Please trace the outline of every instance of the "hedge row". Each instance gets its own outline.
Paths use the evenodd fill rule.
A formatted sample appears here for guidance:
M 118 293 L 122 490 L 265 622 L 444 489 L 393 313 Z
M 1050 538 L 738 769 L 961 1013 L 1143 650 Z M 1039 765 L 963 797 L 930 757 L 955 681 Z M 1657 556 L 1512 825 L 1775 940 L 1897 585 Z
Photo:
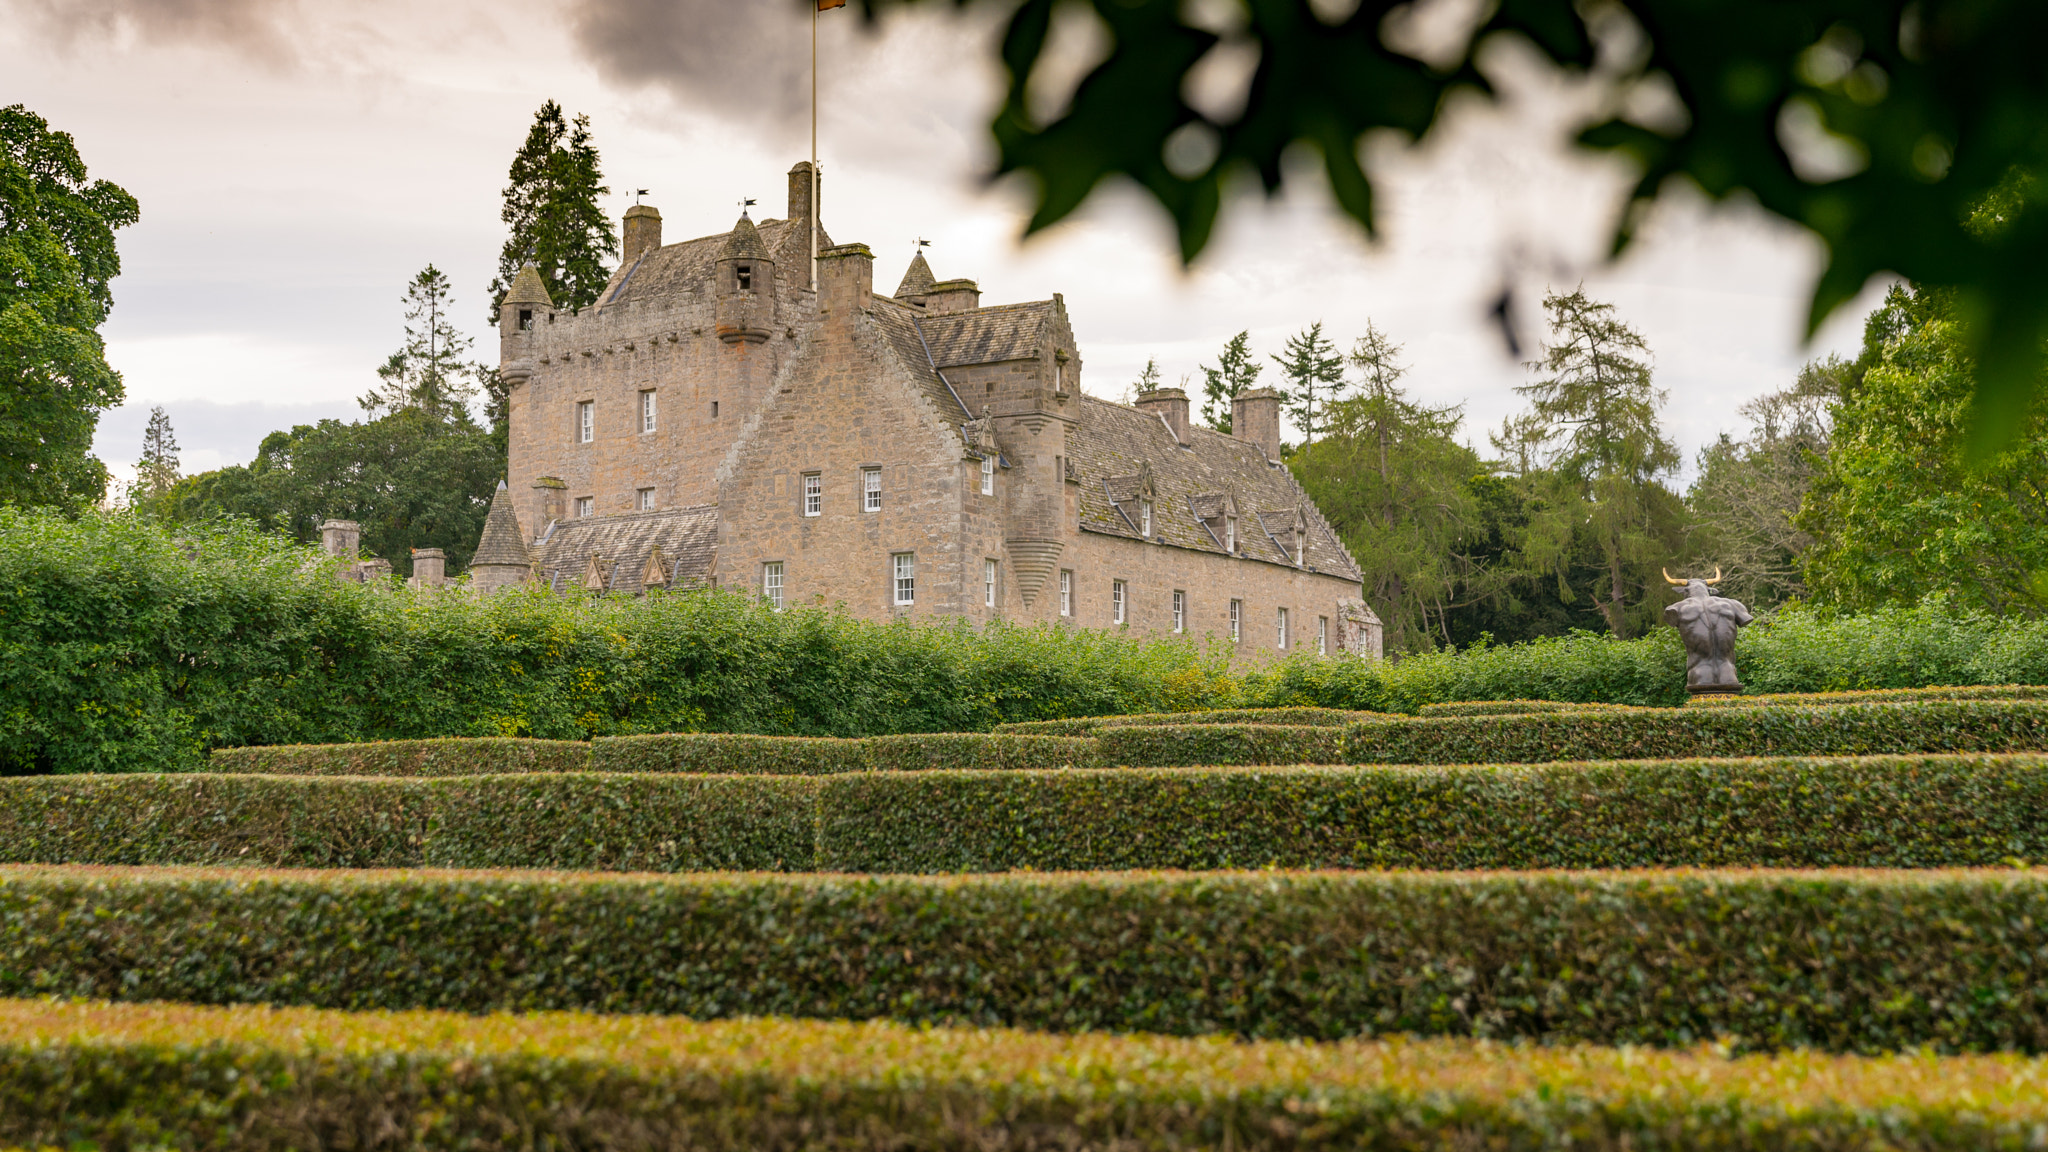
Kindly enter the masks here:
M 427 780 L 121 775 L 0 781 L 0 857 L 15 863 L 165 865 L 241 863 L 279 867 L 510 867 L 664 871 L 731 869 L 888 873 L 1149 868 L 1598 868 L 1672 866 L 1931 867 L 2048 859 L 2048 757 L 1996 756 L 1621 762 L 1510 767 L 1341 767 L 848 773 L 825 778 L 657 774 L 517 776 Z
M 2038 934 L 2048 919 L 2048 877 L 2025 872 L 1220 873 L 1019 875 L 950 878 L 736 875 L 674 877 L 528 873 L 340 873 L 0 868 L 0 995 L 465 1011 L 564 1009 L 719 1017 L 774 1015 L 1010 1026 L 1061 1032 L 1095 1030 L 1320 1039 L 1395 1032 L 1684 1046 L 1723 1036 L 1737 1048 L 1838 1050 L 2048 1050 L 2048 958 Z
M 1422 706 L 1418 714 L 1423 717 L 1515 715 L 1606 709 L 1621 706 L 1591 703 L 1532 700 L 1504 700 L 1500 701 L 1476 701 L 1430 704 Z
M 1850 703 L 1890 703 L 1929 700 L 2033 700 L 2048 699 L 2048 687 L 2023 685 L 1981 685 L 1974 686 L 1935 687 L 1801 693 L 1784 693 L 1749 695 L 1708 695 L 1692 697 L 1688 703 L 1695 707 L 1743 707 L 1785 705 L 1820 705 Z
M 859 739 L 692 733 L 599 738 L 591 743 L 498 738 L 257 747 L 214 750 L 206 767 L 209 772 L 237 774 L 384 776 L 462 776 L 517 772 L 671 772 L 725 774 L 806 775 L 935 767 L 988 770 L 1093 765 L 1093 742 L 1083 739 L 1008 734 L 948 733 Z
M 1363 720 L 1395 718 L 1395 714 L 1389 713 L 1313 707 L 1275 707 L 1269 708 L 1227 709 L 1186 712 L 1093 716 L 1068 719 L 1011 723 L 998 726 L 996 731 L 1004 733 L 1075 736 L 1089 735 L 1101 728 L 1118 726 L 1243 724 L 1338 727 Z
M 2032 1147 L 2048 1118 L 2044 1062 L 2019 1056 L 1829 1056 L 1804 1051 L 1729 1060 L 1708 1049 L 1674 1052 L 1401 1039 L 1304 1045 L 777 1020 L 714 1022 L 559 1013 L 486 1016 L 17 1001 L 0 1004 L 0 1141 L 27 1146 L 158 1147 L 277 1149 L 336 1147 L 728 1148 L 894 1152 L 907 1148 L 1117 1150 L 1228 1147 L 1253 1152 L 1404 1152 L 1452 1148 L 1627 1148 L 1974 1149 Z

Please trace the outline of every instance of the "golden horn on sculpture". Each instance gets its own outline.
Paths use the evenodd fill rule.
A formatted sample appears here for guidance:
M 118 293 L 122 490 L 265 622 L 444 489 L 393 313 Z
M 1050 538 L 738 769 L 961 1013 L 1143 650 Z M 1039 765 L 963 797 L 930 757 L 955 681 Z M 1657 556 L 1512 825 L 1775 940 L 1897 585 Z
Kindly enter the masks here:
M 1669 584 L 1683 586 L 1689 582 L 1685 580 L 1672 578 L 1669 574 L 1667 570 L 1660 568 L 1663 577 Z
M 1722 572 L 1721 568 L 1718 564 L 1713 579 L 1702 580 L 1704 584 L 1711 586 L 1718 584 L 1722 578 Z

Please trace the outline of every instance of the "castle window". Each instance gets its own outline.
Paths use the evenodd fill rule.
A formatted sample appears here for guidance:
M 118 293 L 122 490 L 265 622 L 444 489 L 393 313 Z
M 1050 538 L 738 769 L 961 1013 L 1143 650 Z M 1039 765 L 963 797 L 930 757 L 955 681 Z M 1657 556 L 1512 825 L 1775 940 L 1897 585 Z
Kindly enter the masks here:
M 533 327 L 533 313 L 531 309 L 520 309 L 518 313 L 517 326 L 520 331 L 531 331 Z
M 1073 574 L 1071 570 L 1061 570 L 1059 574 L 1059 616 L 1071 618 L 1073 614 Z
M 1140 533 L 1142 537 L 1151 538 L 1153 534 L 1153 506 L 1151 500 L 1141 500 L 1140 505 Z
M 644 390 L 639 393 L 640 399 L 641 431 L 645 433 L 655 431 L 657 424 L 656 392 L 652 390 Z
M 712 419 L 718 418 L 719 412 L 719 403 L 716 401 L 712 401 L 710 414 Z
M 1319 615 L 1317 630 L 1317 647 L 1318 655 L 1328 656 L 1328 617 Z
M 1277 608 L 1276 620 L 1277 648 L 1285 650 L 1288 646 L 1289 614 L 1287 608 Z
M 1229 603 L 1229 633 L 1232 644 L 1241 642 L 1242 632 L 1242 600 L 1232 599 Z
M 651 487 L 637 489 L 636 494 L 636 510 L 651 510 L 655 508 L 655 489 Z
M 586 518 L 594 515 L 594 497 L 578 497 L 575 502 L 575 510 L 577 518 Z
M 780 561 L 763 563 L 762 596 L 771 603 L 775 609 L 781 609 L 784 604 L 783 592 L 784 564 Z
M 1225 519 L 1225 551 L 1234 555 L 1237 551 L 1237 519 L 1233 515 Z
M 1180 633 L 1185 631 L 1186 617 L 1186 593 L 1181 590 L 1175 590 L 1172 595 L 1173 632 Z
M 984 584 L 985 592 L 984 597 L 985 607 L 992 608 L 996 607 L 999 568 L 997 559 L 984 559 Z
M 894 603 L 900 606 L 913 604 L 915 599 L 915 571 L 914 554 L 901 553 L 892 555 Z
M 882 505 L 882 474 L 880 468 L 863 468 L 862 473 L 863 512 L 878 512 Z
M 591 443 L 594 438 L 594 401 L 586 401 L 577 403 L 577 436 L 580 443 Z
M 994 495 L 996 461 L 993 456 L 984 456 L 980 464 L 980 490 L 982 495 Z
M 752 291 L 752 274 L 751 265 L 737 265 L 737 288 L 742 291 Z
M 807 517 L 815 517 L 822 514 L 822 476 L 817 473 L 806 473 L 803 478 L 803 515 Z
M 1122 625 L 1126 623 L 1127 597 L 1127 587 L 1126 582 L 1120 580 L 1112 582 L 1112 623 Z

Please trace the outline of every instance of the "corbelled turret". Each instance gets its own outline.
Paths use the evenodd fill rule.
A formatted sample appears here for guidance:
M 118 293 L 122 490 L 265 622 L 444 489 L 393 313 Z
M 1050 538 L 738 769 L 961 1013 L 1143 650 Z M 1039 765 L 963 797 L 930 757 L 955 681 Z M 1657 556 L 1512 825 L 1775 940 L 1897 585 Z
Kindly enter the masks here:
M 751 219 L 743 212 L 733 229 L 723 254 L 717 264 L 717 333 L 725 343 L 766 341 L 775 318 L 775 264 Z

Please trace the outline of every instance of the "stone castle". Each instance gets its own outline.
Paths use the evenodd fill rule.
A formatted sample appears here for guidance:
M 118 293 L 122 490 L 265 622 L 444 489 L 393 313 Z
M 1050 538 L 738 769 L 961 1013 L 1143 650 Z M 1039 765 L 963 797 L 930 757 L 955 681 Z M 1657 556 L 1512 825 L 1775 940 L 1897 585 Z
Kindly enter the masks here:
M 782 604 L 824 602 L 868 618 L 956 616 L 1212 635 L 1252 648 L 1380 655 L 1380 623 L 1361 599 L 1360 568 L 1281 463 L 1279 393 L 1254 390 L 1235 399 L 1231 436 L 1191 424 L 1187 395 L 1174 388 L 1144 393 L 1133 408 L 1083 394 L 1081 357 L 1061 298 L 985 307 L 973 280 L 937 280 L 920 252 L 892 295 L 874 291 L 872 251 L 818 234 L 815 287 L 811 270 L 812 167 L 802 162 L 789 172 L 788 217 L 754 222 L 744 213 L 727 233 L 663 245 L 658 210 L 638 204 L 624 214 L 622 261 L 594 307 L 558 312 L 533 267 L 521 270 L 500 306 L 501 372 L 510 389 L 509 485 L 500 488 L 471 567 L 473 585 L 486 590 L 525 580 L 608 593 L 735 587 Z

